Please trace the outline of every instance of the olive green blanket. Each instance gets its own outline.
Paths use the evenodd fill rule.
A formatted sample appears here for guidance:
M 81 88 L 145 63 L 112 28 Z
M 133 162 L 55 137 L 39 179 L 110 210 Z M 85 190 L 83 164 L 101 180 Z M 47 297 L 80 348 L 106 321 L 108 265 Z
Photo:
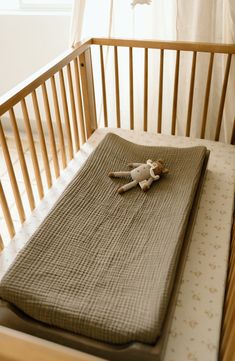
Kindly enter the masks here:
M 18 256 L 16 260 L 4 277 L 0 285 L 0 297 L 16 306 L 34 319 L 84 336 L 114 344 L 124 344 L 137 341 L 149 344 L 155 343 L 160 334 L 165 316 L 176 271 L 178 258 L 206 151 L 205 147 L 182 148 L 160 147 L 150 147 L 133 144 L 113 134 L 108 134 L 88 159 L 37 231 Z M 117 188 L 128 180 L 108 178 L 109 171 L 128 170 L 127 162 L 144 162 L 148 159 L 156 160 L 162 158 L 171 172 L 154 183 L 146 194 L 138 186 L 122 195 L 117 194 Z

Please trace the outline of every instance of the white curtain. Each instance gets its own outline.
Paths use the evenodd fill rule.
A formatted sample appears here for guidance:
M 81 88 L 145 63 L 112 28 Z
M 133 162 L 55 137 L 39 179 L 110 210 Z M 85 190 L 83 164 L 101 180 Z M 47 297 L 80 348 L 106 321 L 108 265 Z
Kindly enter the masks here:
M 235 0 L 177 0 L 177 13 L 176 22 L 177 34 L 176 36 L 177 40 L 206 42 L 217 43 L 235 43 Z M 218 55 L 214 60 L 214 71 L 212 75 L 212 83 L 208 113 L 206 133 L 207 138 L 214 139 L 219 104 L 226 64 L 226 56 Z M 203 99 L 202 94 L 204 94 L 208 67 L 209 58 L 199 54 L 197 65 L 197 75 L 195 87 L 193 115 L 192 114 L 193 135 L 198 137 L 200 132 L 203 103 Z M 228 85 L 225 110 L 222 125 L 221 140 L 225 141 L 229 141 L 229 136 L 231 133 L 234 119 L 235 109 L 235 65 L 233 59 L 230 70 L 230 79 Z M 188 58 L 184 64 L 184 71 L 182 74 L 182 79 L 180 92 L 184 93 L 189 87 L 190 76 L 189 75 L 191 63 Z M 182 133 L 182 129 L 185 125 L 183 120 L 186 118 L 182 105 L 183 99 L 181 96 L 179 100 L 178 124 L 180 133 Z M 195 121 L 197 117 L 200 121 Z M 200 108 L 200 113 L 197 112 Z
M 196 41 L 235 43 L 235 0 L 154 0 L 150 1 L 140 0 L 133 1 L 129 0 L 75 0 L 71 34 L 71 44 L 75 44 L 83 38 L 92 37 L 113 37 L 145 39 Z M 203 106 L 201 93 L 205 91 L 205 80 L 207 76 L 208 58 L 198 53 L 192 120 L 192 136 L 200 136 L 201 120 Z M 184 103 L 188 101 L 190 75 L 192 58 L 185 53 L 181 59 L 181 70 L 179 84 L 179 99 L 177 117 L 177 134 L 184 134 L 184 129 L 187 116 L 187 107 Z M 215 59 L 212 80 L 213 89 L 210 98 L 206 136 L 212 138 L 214 135 L 216 116 L 225 66 L 225 57 L 221 55 L 220 59 Z M 158 79 L 159 55 L 149 50 L 149 70 L 151 71 L 149 79 L 149 112 L 148 117 L 150 130 L 155 132 L 158 106 Z M 164 89 L 163 116 L 165 127 L 162 132 L 170 132 L 171 112 L 173 98 L 172 89 L 172 83 L 174 79 L 174 72 L 175 54 L 167 52 L 164 65 Z M 137 128 L 142 126 L 143 112 L 143 52 L 136 50 L 135 55 L 134 69 L 140 69 L 135 80 L 135 100 L 140 99 L 135 105 L 135 122 Z M 128 54 L 125 54 L 125 49 L 119 49 L 120 66 L 121 112 L 122 126 L 128 125 L 128 115 L 128 70 L 125 66 Z M 108 91 L 112 98 L 109 103 L 109 114 L 115 114 L 115 102 L 112 54 L 105 53 Z M 223 124 L 223 140 L 228 140 L 228 135 L 231 131 L 234 113 L 235 112 L 233 100 L 230 107 L 226 106 Z M 234 82 L 234 66 L 232 62 L 230 85 Z M 227 101 L 231 100 L 235 95 L 235 90 L 228 92 Z M 98 94 L 98 100 L 101 101 L 101 95 Z M 111 118 L 111 122 L 115 125 L 115 120 Z M 100 81 L 98 74 L 96 81 Z M 133 7 L 131 3 L 137 3 Z M 197 111 L 201 108 L 201 113 Z

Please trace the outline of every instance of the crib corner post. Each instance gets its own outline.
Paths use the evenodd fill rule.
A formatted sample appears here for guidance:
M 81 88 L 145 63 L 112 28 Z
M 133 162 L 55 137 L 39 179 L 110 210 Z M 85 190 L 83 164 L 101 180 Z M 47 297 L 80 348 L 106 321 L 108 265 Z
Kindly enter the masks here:
M 94 84 L 92 64 L 91 49 L 90 47 L 82 53 L 79 57 L 80 69 L 83 98 L 83 103 L 85 116 L 86 130 L 87 139 L 89 138 L 95 129 L 97 129 L 97 123 L 96 108 L 95 97 Z

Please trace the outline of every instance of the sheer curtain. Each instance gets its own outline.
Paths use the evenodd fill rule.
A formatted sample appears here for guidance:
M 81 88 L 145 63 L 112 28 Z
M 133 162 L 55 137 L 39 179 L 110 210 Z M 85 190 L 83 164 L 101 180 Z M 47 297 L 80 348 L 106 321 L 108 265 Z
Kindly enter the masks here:
M 144 39 L 176 40 L 235 43 L 235 0 L 173 0 L 132 1 L 128 0 L 75 0 L 71 32 L 71 44 L 76 45 L 82 38 L 93 37 L 114 37 Z M 191 65 L 192 59 L 185 53 L 181 60 L 181 71 L 179 85 L 179 99 L 177 119 L 177 133 L 182 135 L 186 117 L 185 111 L 188 98 Z M 149 107 L 148 121 L 150 130 L 155 131 L 156 125 L 158 102 L 158 78 L 159 56 L 157 52 L 149 51 L 149 70 L 151 71 L 149 79 Z M 214 61 L 213 88 L 210 99 L 206 137 L 213 137 L 220 93 L 216 90 L 221 88 L 225 66 L 225 57 L 219 58 Z M 198 54 L 192 120 L 193 118 L 192 136 L 200 136 L 201 114 L 197 109 L 203 109 L 201 102 L 201 94 L 204 90 L 200 80 L 204 80 L 207 75 L 208 61 L 203 55 Z M 164 94 L 163 115 L 165 127 L 162 132 L 169 132 L 171 119 L 172 95 L 167 85 L 174 80 L 174 72 L 175 54 L 167 52 L 164 65 Z M 119 49 L 120 67 L 120 85 L 122 94 L 121 111 L 122 126 L 128 123 L 128 88 L 126 68 L 125 49 Z M 135 103 L 135 119 L 137 127 L 141 127 L 143 111 L 143 72 L 139 70 L 135 82 L 135 99 L 141 99 Z M 109 114 L 115 114 L 115 100 L 112 61 L 113 54 L 106 52 L 105 57 L 109 91 L 112 96 L 109 105 Z M 223 140 L 227 140 L 227 134 L 232 126 L 232 116 L 235 112 L 233 100 L 231 106 L 227 108 L 223 125 Z M 136 50 L 134 56 L 134 68 L 143 70 L 143 52 Z M 227 101 L 235 97 L 235 88 L 233 93 L 229 92 Z M 234 72 L 234 66 L 232 62 L 231 76 Z M 230 87 L 234 80 L 234 75 L 230 80 Z M 98 93 L 98 101 L 102 100 Z
M 177 9 L 176 26 L 177 32 L 176 36 L 177 40 L 190 41 L 196 41 L 216 43 L 235 43 L 235 0 L 196 0 L 177 0 Z M 212 82 L 206 132 L 206 137 L 213 139 L 215 132 L 219 103 L 226 64 L 226 56 L 221 55 L 214 58 L 214 70 L 212 74 Z M 228 134 L 231 134 L 235 111 L 235 65 L 233 59 L 230 70 L 230 77 L 226 99 L 226 104 L 222 126 L 222 132 L 221 140 L 225 141 L 229 141 Z M 198 117 L 201 119 L 201 114 L 196 113 L 198 109 L 203 109 L 202 98 L 201 94 L 204 92 L 204 87 L 199 84 L 204 84 L 207 76 L 208 64 L 208 59 L 199 54 L 197 65 L 197 75 L 195 87 L 193 118 Z M 182 75 L 182 85 L 180 92 L 184 93 L 187 88 L 188 90 L 190 80 L 189 71 L 190 62 L 189 61 L 184 64 L 184 71 Z M 179 132 L 182 132 L 182 128 L 184 124 L 185 114 L 182 113 L 183 105 L 179 104 L 178 120 Z M 196 137 L 200 135 L 200 122 L 194 122 L 193 133 Z M 182 96 L 178 102 L 183 103 Z

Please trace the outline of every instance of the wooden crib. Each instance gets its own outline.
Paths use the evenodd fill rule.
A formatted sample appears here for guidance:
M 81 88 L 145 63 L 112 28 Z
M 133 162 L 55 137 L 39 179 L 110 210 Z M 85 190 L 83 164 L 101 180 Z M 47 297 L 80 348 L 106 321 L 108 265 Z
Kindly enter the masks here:
M 170 134 L 175 136 L 177 132 L 177 112 L 180 95 L 179 88 L 179 79 L 181 67 L 181 58 L 183 53 L 191 54 L 192 58 L 189 87 L 189 95 L 185 103 L 186 120 L 184 137 L 190 137 L 192 133 L 194 99 L 197 64 L 199 54 L 203 54 L 207 59 L 205 83 L 202 101 L 201 117 L 197 120 L 200 124 L 200 139 L 206 138 L 207 123 L 212 83 L 214 64 L 217 57 L 222 57 L 225 61 L 225 71 L 223 75 L 222 87 L 218 90 L 220 97 L 217 116 L 214 126 L 214 141 L 220 141 L 225 112 L 227 104 L 226 99 L 231 73 L 230 69 L 235 53 L 235 45 L 198 43 L 150 41 L 93 38 L 78 44 L 74 49 L 70 49 L 61 56 L 36 73 L 4 96 L 0 98 L 0 141 L 21 225 L 26 221 L 26 215 L 7 141 L 7 131 L 10 130 L 13 134 L 23 177 L 26 192 L 31 211 L 35 209 L 36 203 L 29 172 L 23 149 L 19 122 L 18 118 L 22 118 L 32 161 L 37 187 L 38 197 L 42 200 L 46 191 L 52 187 L 54 182 L 79 150 L 81 145 L 87 141 L 95 130 L 101 126 L 110 127 L 109 101 L 111 97 L 108 90 L 106 66 L 107 50 L 112 51 L 113 61 L 113 73 L 115 96 L 116 128 L 123 127 L 121 112 L 122 93 L 120 85 L 120 49 L 125 49 L 128 62 L 125 64 L 128 72 L 128 108 L 129 129 L 136 130 L 135 111 L 135 105 L 137 101 L 141 101 L 143 106 L 142 127 L 143 131 L 149 131 L 149 85 L 150 73 L 149 60 L 150 52 L 155 51 L 159 57 L 158 84 L 158 105 L 156 117 L 156 132 L 161 133 L 164 126 L 163 108 L 164 104 L 164 65 L 169 51 L 174 58 L 174 81 L 172 81 L 172 108 L 169 112 L 171 117 Z M 234 359 L 235 326 L 233 321 L 235 314 L 234 292 L 235 262 L 234 258 L 235 252 L 234 240 L 235 236 L 234 226 L 231 235 L 231 248 L 221 334 L 220 351 L 220 360 L 227 361 Z M 135 49 L 142 49 L 143 61 L 143 99 L 136 99 L 135 92 L 135 74 L 137 70 L 134 64 Z M 4 188 L 0 181 L 0 203 L 10 238 L 15 236 L 15 228 Z M 46 187 L 43 183 L 38 160 L 38 152 L 35 147 L 35 136 L 40 145 L 40 149 L 46 180 Z M 233 114 L 233 121 L 229 136 L 230 143 L 234 145 L 235 141 L 235 119 Z M 98 65 L 99 79 L 94 72 L 94 60 Z M 4 249 L 4 239 L 0 234 L 0 246 Z M 100 111 L 101 117 L 96 116 Z M 49 163 L 50 154 L 52 159 Z

